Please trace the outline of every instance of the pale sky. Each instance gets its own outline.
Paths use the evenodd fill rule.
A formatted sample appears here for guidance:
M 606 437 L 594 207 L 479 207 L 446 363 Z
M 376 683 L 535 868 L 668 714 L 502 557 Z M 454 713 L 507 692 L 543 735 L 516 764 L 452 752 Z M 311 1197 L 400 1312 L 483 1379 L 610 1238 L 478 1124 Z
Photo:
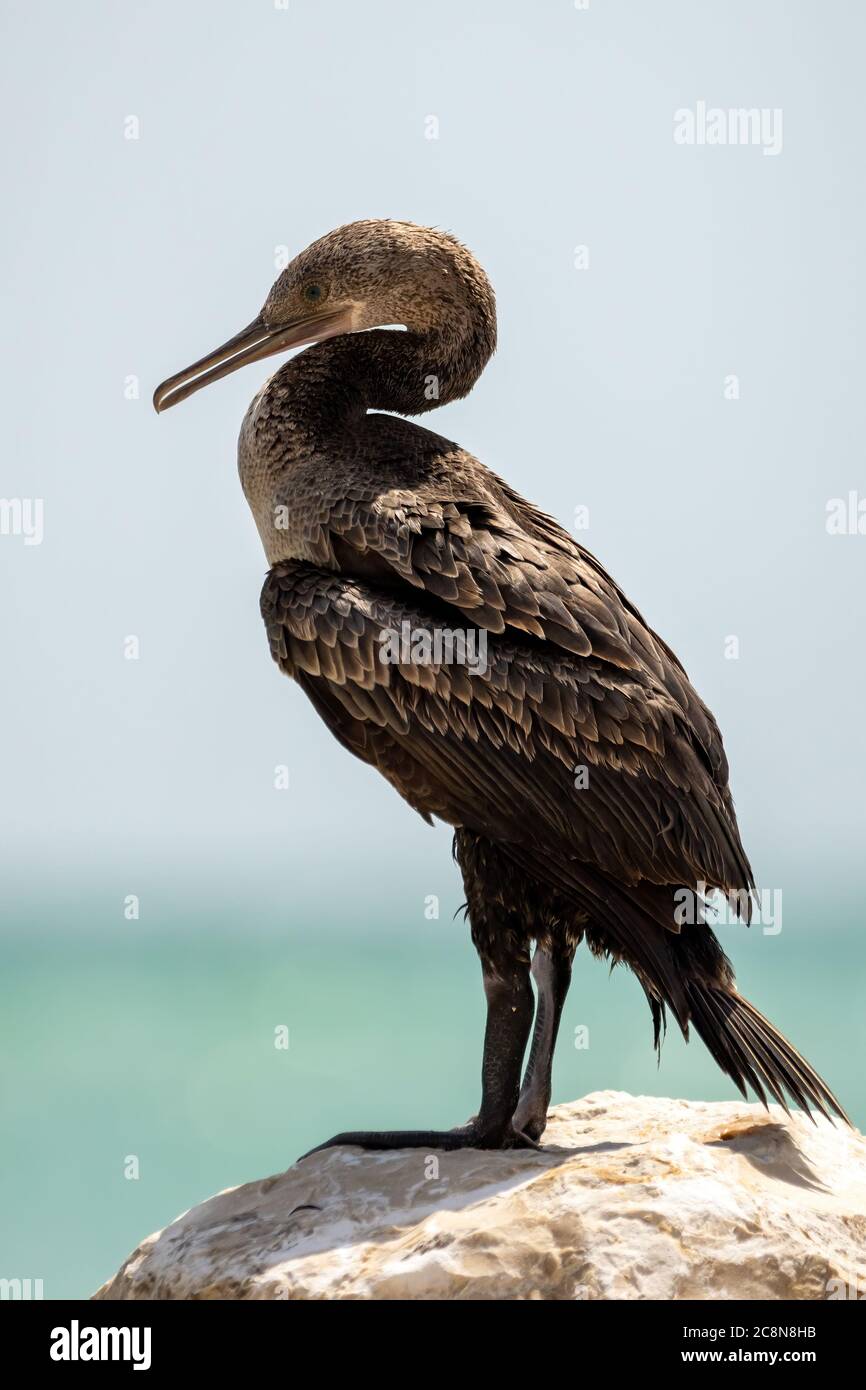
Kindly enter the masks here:
M 142 0 L 134 4 L 6 3 L 2 35 L 4 312 L 2 498 L 43 500 L 43 543 L 1 534 L 3 839 L 13 893 L 45 892 L 94 867 L 119 879 L 211 860 L 231 881 L 306 884 L 324 864 L 339 891 L 356 861 L 377 877 L 449 873 L 446 831 L 431 834 L 377 775 L 349 758 L 270 660 L 257 602 L 266 564 L 235 473 L 236 438 L 243 412 L 272 364 L 251 366 L 158 419 L 149 404 L 153 385 L 248 323 L 275 277 L 275 256 L 353 218 L 389 216 L 442 225 L 459 235 L 484 263 L 499 296 L 500 350 L 469 399 L 427 418 L 566 524 L 585 506 L 590 526 L 580 535 L 679 655 L 724 731 L 743 836 L 761 884 L 844 885 L 860 872 L 863 834 L 866 535 L 827 535 L 829 500 L 866 495 L 863 386 L 864 254 L 862 59 L 866 17 L 857 4 L 593 0 L 586 12 L 570 4 L 289 0 L 289 5 Z M 677 143 L 674 113 L 699 106 L 784 112 L 782 148 Z M 290 767 L 290 791 L 273 790 L 275 765 Z M 123 658 L 127 637 L 139 639 L 140 659 Z

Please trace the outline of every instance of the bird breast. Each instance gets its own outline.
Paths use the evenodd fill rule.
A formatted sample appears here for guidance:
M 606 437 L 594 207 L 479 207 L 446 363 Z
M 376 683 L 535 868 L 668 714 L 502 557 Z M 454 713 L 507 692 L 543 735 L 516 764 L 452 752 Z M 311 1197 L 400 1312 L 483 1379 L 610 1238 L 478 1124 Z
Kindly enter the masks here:
M 238 444 L 238 470 L 243 491 L 254 518 L 268 562 L 272 565 L 284 560 L 313 559 L 304 540 L 305 525 L 304 500 L 310 486 L 304 475 L 316 476 L 316 465 L 303 438 L 292 429 L 291 422 L 274 411 L 269 381 L 252 401 L 242 424 Z

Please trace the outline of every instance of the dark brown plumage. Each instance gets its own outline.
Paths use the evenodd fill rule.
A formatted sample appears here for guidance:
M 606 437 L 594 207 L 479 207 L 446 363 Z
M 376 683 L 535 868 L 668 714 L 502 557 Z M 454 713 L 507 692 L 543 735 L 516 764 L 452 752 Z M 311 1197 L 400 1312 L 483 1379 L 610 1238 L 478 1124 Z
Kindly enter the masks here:
M 253 401 L 241 431 L 238 468 L 271 565 L 260 602 L 273 658 L 303 689 L 342 746 L 378 770 L 419 814 L 451 823 L 489 1003 L 480 1116 L 455 1132 L 338 1136 L 336 1142 L 502 1146 L 536 1141 L 544 1129 L 556 1032 L 575 947 L 585 938 L 593 952 L 630 965 L 650 1000 L 657 1044 L 668 1007 L 686 1035 L 692 1022 L 716 1060 L 741 1089 L 842 1115 L 838 1101 L 798 1053 L 736 990 L 730 965 L 702 914 L 697 885 L 720 890 L 748 906 L 753 877 L 738 832 L 719 729 L 675 657 L 594 558 L 557 524 L 456 444 L 378 409 L 416 415 L 468 393 L 495 347 L 495 297 L 471 253 L 445 233 L 396 222 L 361 222 L 332 233 L 303 252 L 278 279 L 257 321 L 223 349 L 160 387 L 154 400 L 161 409 L 239 364 L 300 343 L 318 343 L 283 366 Z M 383 641 L 407 628 L 411 633 L 484 632 L 487 662 L 384 660 Z M 521 1087 L 521 1064 L 534 1013 L 529 973 L 531 942 L 539 997 L 530 1061 Z M 674 913 L 680 890 L 691 890 L 697 919 L 683 924 Z

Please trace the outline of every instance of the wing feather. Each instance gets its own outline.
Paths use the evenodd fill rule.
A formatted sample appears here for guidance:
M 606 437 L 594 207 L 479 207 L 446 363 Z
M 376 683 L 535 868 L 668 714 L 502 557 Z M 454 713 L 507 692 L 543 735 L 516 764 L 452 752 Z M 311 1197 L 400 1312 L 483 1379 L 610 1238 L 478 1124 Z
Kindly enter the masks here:
M 346 577 L 292 561 L 275 567 L 265 584 L 261 604 L 275 661 L 329 709 L 329 726 L 344 720 L 348 734 L 341 741 L 376 768 L 425 816 L 435 815 L 519 847 L 524 860 L 537 874 L 578 884 L 586 866 L 627 885 L 693 885 L 700 881 L 730 893 L 748 886 L 752 878 L 725 796 L 695 746 L 686 711 L 646 666 L 629 670 L 593 655 L 578 659 L 556 645 L 532 646 L 510 632 L 487 635 L 486 665 L 383 660 L 383 637 L 405 630 L 435 632 L 439 619 L 410 592 L 396 595 Z M 588 786 L 574 775 L 579 766 L 587 767 Z

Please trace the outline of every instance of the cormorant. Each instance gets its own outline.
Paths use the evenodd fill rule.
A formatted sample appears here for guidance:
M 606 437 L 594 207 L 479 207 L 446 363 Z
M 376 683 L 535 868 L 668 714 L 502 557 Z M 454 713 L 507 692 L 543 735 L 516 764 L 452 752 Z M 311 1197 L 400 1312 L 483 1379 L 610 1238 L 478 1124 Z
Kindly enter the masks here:
M 328 1142 L 375 1148 L 534 1147 L 545 1129 L 555 1040 L 576 947 L 584 938 L 593 953 L 630 966 L 649 1000 L 657 1049 L 668 1008 L 686 1037 L 692 1023 L 722 1070 L 745 1090 L 845 1117 L 839 1103 L 811 1066 L 736 988 L 732 967 L 705 918 L 703 892 L 720 890 L 750 914 L 753 875 L 738 832 L 720 732 L 677 659 L 593 556 L 553 520 L 455 443 L 406 420 L 468 394 L 496 346 L 495 299 L 490 283 L 474 256 L 450 234 L 400 221 L 364 220 L 342 227 L 310 245 L 278 276 L 259 315 L 239 335 L 157 388 L 153 403 L 160 412 L 236 368 L 291 348 L 314 344 L 281 366 L 254 398 L 240 430 L 238 471 L 270 564 L 260 603 L 273 658 L 302 688 L 341 745 L 380 772 L 423 818 L 450 822 L 488 1004 L 479 1115 L 453 1131 L 343 1133 Z

